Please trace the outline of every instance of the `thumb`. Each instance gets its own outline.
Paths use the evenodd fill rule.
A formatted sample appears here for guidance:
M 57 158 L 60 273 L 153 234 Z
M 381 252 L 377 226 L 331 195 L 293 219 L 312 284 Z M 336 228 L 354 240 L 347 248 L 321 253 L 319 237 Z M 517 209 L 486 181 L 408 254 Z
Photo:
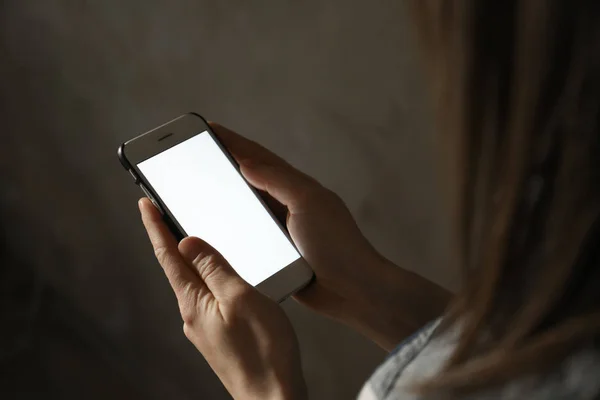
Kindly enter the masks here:
M 324 188 L 315 180 L 290 166 L 261 163 L 251 163 L 249 164 L 241 164 L 241 172 L 251 185 L 262 191 L 266 192 L 281 204 L 285 205 L 292 214 L 302 208 L 303 204 L 313 194 Z
M 189 264 L 204 283 L 217 301 L 219 301 L 237 296 L 250 287 L 235 271 L 220 253 L 207 243 L 199 238 L 193 237 L 187 237 L 180 242 L 178 246 L 179 251 L 182 256 Z

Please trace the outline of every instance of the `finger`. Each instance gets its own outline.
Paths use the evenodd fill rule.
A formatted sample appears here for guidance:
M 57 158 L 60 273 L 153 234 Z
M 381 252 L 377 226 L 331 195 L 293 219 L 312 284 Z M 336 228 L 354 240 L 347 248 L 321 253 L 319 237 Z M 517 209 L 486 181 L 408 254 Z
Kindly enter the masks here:
M 296 213 L 300 211 L 308 199 L 313 197 L 319 191 L 324 189 L 317 181 L 298 171 L 290 167 L 277 165 L 261 164 L 253 164 L 247 166 L 241 165 L 241 171 L 243 175 L 249 183 L 258 189 L 267 193 L 280 203 L 287 207 L 290 213 Z
M 167 277 L 181 305 L 185 294 L 185 289 L 191 283 L 197 285 L 201 283 L 199 278 L 189 267 L 179 252 L 176 240 L 164 222 L 160 213 L 147 197 L 139 200 L 139 206 L 143 223 L 154 249 L 155 254 Z
M 243 175 L 253 186 L 267 193 L 280 203 L 288 207 L 290 212 L 293 212 L 292 208 L 298 208 L 308 193 L 312 193 L 317 189 L 324 189 L 317 181 L 293 167 L 285 161 L 273 153 L 256 143 L 214 122 L 209 122 L 214 132 L 232 154 L 240 166 Z
M 212 246 L 200 239 L 195 237 L 188 237 L 181 241 L 179 245 L 179 252 L 188 263 L 194 267 L 197 274 L 217 301 L 222 302 L 237 296 L 245 289 L 251 288 L 234 270 L 221 254 L 215 250 Z
M 321 313 L 331 313 L 332 316 L 341 309 L 343 309 L 347 302 L 344 298 L 324 288 L 318 281 L 314 281 L 296 293 L 292 296 L 295 300 L 307 307 Z
M 266 192 L 261 190 L 258 191 L 260 196 L 268 207 L 273 213 L 274 216 L 278 219 L 281 224 L 286 225 L 287 215 L 288 217 L 288 212 L 287 207 L 282 204 Z
M 239 165 L 243 164 L 260 163 L 288 165 L 286 161 L 257 143 L 238 134 L 214 122 L 209 122 L 209 124 L 216 135 L 234 157 Z

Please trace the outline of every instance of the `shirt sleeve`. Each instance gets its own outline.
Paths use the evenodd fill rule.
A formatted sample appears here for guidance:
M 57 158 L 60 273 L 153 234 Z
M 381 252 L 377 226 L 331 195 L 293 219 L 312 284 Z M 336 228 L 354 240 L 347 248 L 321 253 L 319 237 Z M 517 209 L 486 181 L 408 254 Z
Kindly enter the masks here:
M 358 400 L 382 400 L 386 399 L 402 372 L 415 358 L 423 349 L 427 345 L 435 330 L 441 321 L 440 318 L 429 323 L 405 340 L 393 350 L 383 364 L 379 366 L 368 381 L 363 387 L 358 396 Z

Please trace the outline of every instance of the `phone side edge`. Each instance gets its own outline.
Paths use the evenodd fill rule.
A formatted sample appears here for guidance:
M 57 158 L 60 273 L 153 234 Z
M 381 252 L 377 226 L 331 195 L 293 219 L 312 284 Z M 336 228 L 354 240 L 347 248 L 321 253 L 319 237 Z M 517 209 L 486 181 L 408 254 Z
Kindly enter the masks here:
M 157 201 L 163 209 L 162 212 L 162 218 L 169 229 L 178 241 L 182 240 L 186 235 L 174 220 L 169 211 L 165 206 L 159 196 L 156 195 L 150 185 L 142 178 L 140 178 L 125 155 L 125 149 L 127 142 L 120 144 L 117 151 L 118 157 L 123 167 L 133 176 L 135 184 L 146 194 L 141 185 L 143 185 L 150 193 L 154 201 Z

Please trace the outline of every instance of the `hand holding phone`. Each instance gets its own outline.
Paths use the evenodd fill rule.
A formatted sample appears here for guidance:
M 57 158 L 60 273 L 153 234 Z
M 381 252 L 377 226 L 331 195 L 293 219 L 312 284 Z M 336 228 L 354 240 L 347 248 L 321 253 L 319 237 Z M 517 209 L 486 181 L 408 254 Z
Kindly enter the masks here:
M 188 119 L 193 128 L 182 129 L 190 133 L 208 127 L 211 133 L 231 154 L 239 166 L 238 171 L 227 157 L 229 171 L 240 174 L 255 188 L 261 191 L 272 212 L 265 211 L 269 221 L 274 220 L 273 213 L 285 222 L 290 235 L 298 250 L 316 273 L 316 280 L 295 295 L 300 302 L 323 314 L 346 323 L 385 347 L 393 346 L 404 334 L 405 325 L 406 294 L 410 295 L 412 285 L 419 290 L 423 285 L 413 285 L 414 279 L 377 253 L 361 233 L 348 209 L 339 197 L 265 148 L 217 124 L 201 125 Z M 230 350 L 242 360 L 232 360 L 226 372 L 211 364 L 224 382 L 230 379 L 226 375 L 238 377 L 256 373 L 239 367 L 258 364 L 257 359 L 269 354 L 269 346 L 292 349 L 296 340 L 287 328 L 289 321 L 272 308 L 273 303 L 255 300 L 248 301 L 247 296 L 258 299 L 258 291 L 245 288 L 243 295 L 232 298 L 231 309 L 237 309 L 241 314 L 231 314 L 230 318 L 241 320 L 243 324 L 250 324 L 249 318 L 254 320 L 253 327 L 266 332 L 279 332 L 266 335 L 270 344 L 260 340 L 260 335 L 239 336 L 227 343 L 218 343 L 217 336 L 232 338 L 233 333 L 222 332 L 204 346 L 198 340 L 206 335 L 201 325 L 186 324 L 187 335 L 209 360 L 212 348 L 234 346 Z M 149 180 L 129 162 L 136 159 L 141 162 L 172 147 L 157 144 L 172 137 L 172 129 L 164 129 L 150 136 L 153 145 L 140 141 L 142 149 L 127 152 L 123 145 L 120 150 L 120 160 L 159 208 L 148 207 L 149 201 L 144 202 L 155 222 L 155 228 L 160 227 L 160 236 L 170 241 L 170 256 L 162 259 L 163 268 L 168 260 L 179 260 L 175 265 L 184 270 L 198 271 L 197 264 L 208 256 L 209 261 L 220 260 L 220 264 L 200 262 L 212 270 L 215 265 L 224 265 L 226 271 L 230 266 L 218 252 L 207 245 L 205 257 L 191 259 L 186 246 L 196 238 L 185 239 L 181 244 L 181 256 L 177 256 L 177 241 L 187 236 L 165 201 L 153 190 L 145 186 Z M 269 297 L 279 299 L 307 283 L 313 273 L 300 268 L 297 278 L 271 281 L 277 284 Z M 184 320 L 203 319 L 206 308 L 186 307 L 194 302 L 182 297 L 181 311 Z M 276 367 L 296 371 L 294 350 L 289 350 L 292 363 L 286 367 L 281 365 Z M 162 166 L 168 170 L 184 158 L 176 157 Z M 199 190 L 199 194 L 191 199 L 213 193 L 197 185 L 191 187 Z M 302 377 L 290 379 L 289 386 L 302 387 Z M 236 287 L 240 281 L 220 279 L 214 282 L 226 286 L 232 281 Z M 237 329 L 237 325 L 228 322 L 219 329 Z M 248 352 L 246 348 L 264 348 L 266 353 Z M 166 247 L 158 245 L 157 255 L 163 258 Z M 151 239 L 157 236 L 157 230 L 148 228 Z M 171 284 L 176 292 L 186 285 Z M 181 177 L 175 174 L 171 179 L 175 182 Z M 260 309 L 246 309 L 249 304 Z M 228 157 L 219 145 L 218 151 Z M 183 182 L 198 182 L 193 178 Z M 249 365 L 245 358 L 254 359 Z M 259 365 L 268 367 L 266 361 Z M 229 269 L 229 276 L 236 275 Z M 162 217 L 156 209 L 165 213 Z
M 292 242 L 286 229 L 279 223 L 254 189 L 245 181 L 236 164 L 204 119 L 195 114 L 187 114 L 124 143 L 119 149 L 119 158 L 144 192 L 162 213 L 167 224 L 178 239 L 188 236 L 197 236 L 214 246 L 243 279 L 263 293 L 276 300 L 280 301 L 309 283 L 314 274 Z
M 217 124 L 211 124 L 215 133 L 236 159 L 244 176 L 252 185 L 265 193 L 268 205 L 285 221 L 291 237 L 303 256 L 311 266 L 316 276 L 315 281 L 293 296 L 303 304 L 320 313 L 349 325 L 387 350 L 391 350 L 404 338 L 418 328 L 441 314 L 449 301 L 450 294 L 439 286 L 409 271 L 402 269 L 379 254 L 362 234 L 350 212 L 340 197 L 260 145 Z
M 234 398 L 243 397 L 253 392 L 256 398 L 305 398 L 306 390 L 300 366 L 297 340 L 288 320 L 282 310 L 243 281 L 216 250 L 197 238 L 186 238 L 177 247 L 177 239 L 168 228 L 158 210 L 146 199 L 141 199 L 141 208 L 143 219 L 156 253 L 177 296 L 184 324 L 185 334 L 205 357 Z M 251 184 L 262 191 L 274 213 L 286 220 L 290 232 L 300 251 L 316 263 L 318 280 L 296 295 L 301 302 L 322 313 L 339 319 L 344 308 L 346 316 L 355 311 L 361 315 L 371 280 L 369 273 L 377 274 L 377 263 L 381 260 L 359 231 L 352 217 L 340 198 L 263 147 L 219 125 L 211 124 L 214 133 L 231 153 L 240 166 L 240 171 Z M 365 268 L 370 268 L 365 277 Z
M 149 199 L 142 199 L 139 203 L 143 221 L 159 261 L 176 295 L 184 324 L 183 329 L 186 336 L 204 356 L 233 398 L 255 398 L 266 399 L 273 398 L 306 399 L 306 388 L 301 370 L 298 342 L 290 322 L 281 308 L 242 279 L 219 253 L 204 241 L 194 237 L 189 237 L 178 243 L 164 222 L 160 213 Z

